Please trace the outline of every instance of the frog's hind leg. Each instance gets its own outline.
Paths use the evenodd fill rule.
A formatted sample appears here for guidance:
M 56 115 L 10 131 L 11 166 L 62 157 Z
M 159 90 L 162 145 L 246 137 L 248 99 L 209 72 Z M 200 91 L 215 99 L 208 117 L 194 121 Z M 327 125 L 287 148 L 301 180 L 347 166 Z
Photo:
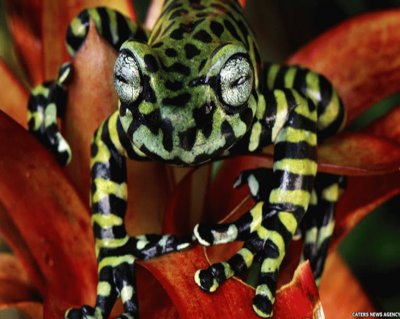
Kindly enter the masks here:
M 328 250 L 328 246 L 334 230 L 335 220 L 334 216 L 336 205 L 341 193 L 345 186 L 345 177 L 339 176 L 321 173 L 317 176 L 314 190 L 308 211 L 301 224 L 301 231 L 304 243 L 302 255 L 303 260 L 309 259 L 311 267 L 313 271 L 315 279 L 318 285 L 324 266 Z
M 130 38 L 138 40 L 146 41 L 147 37 L 143 29 L 137 24 L 129 18 L 114 10 L 104 7 L 95 7 L 97 8 L 84 9 L 79 15 L 74 18 L 67 29 L 66 42 L 67 49 L 71 57 L 75 56 L 77 52 L 84 42 L 89 31 L 90 22 L 92 20 L 97 31 L 114 49 L 118 51 L 123 42 Z

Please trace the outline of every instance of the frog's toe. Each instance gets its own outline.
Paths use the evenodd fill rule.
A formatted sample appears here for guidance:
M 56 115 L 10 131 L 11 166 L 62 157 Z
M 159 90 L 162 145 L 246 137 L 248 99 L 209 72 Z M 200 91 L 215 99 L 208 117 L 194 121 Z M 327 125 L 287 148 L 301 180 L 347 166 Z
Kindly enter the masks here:
M 133 244 L 134 254 L 137 258 L 147 260 L 167 253 L 179 251 L 188 248 L 193 242 L 192 236 L 185 236 L 180 238 L 176 236 L 168 234 L 166 235 L 151 234 L 149 235 L 144 235 L 133 237 L 131 239 L 131 243 Z
M 229 243 L 235 241 L 241 240 L 245 241 L 250 238 L 251 234 L 262 222 L 262 218 L 261 205 L 255 208 L 251 211 L 243 215 L 236 221 L 234 223 L 218 224 L 211 226 L 209 225 L 199 224 L 195 226 L 193 234 L 200 244 L 204 246 L 208 246 L 216 244 L 220 244 Z
M 202 246 L 208 246 L 216 244 L 220 244 L 232 242 L 238 240 L 240 236 L 239 230 L 236 224 L 219 224 L 212 226 L 205 225 L 201 224 L 197 224 L 194 229 L 194 236 Z
M 195 281 L 196 283 L 200 288 L 206 292 L 211 292 L 209 293 L 216 291 L 219 286 L 219 284 L 218 280 L 212 270 L 211 267 L 210 268 L 201 270 L 198 270 L 195 274 Z
M 253 308 L 257 315 L 263 318 L 271 318 L 273 314 L 273 300 L 271 300 L 268 296 L 258 292 L 253 299 Z
M 68 310 L 67 311 L 65 314 L 65 319 L 96 319 L 96 313 L 94 308 L 87 305 L 85 305 L 79 308 L 72 308 Z
M 195 275 L 195 282 L 201 289 L 207 292 L 215 292 L 221 283 L 235 275 L 237 275 L 249 269 L 255 259 L 259 254 L 262 248 L 262 243 L 260 243 L 258 238 L 252 238 L 245 242 L 244 247 L 239 250 L 235 255 L 225 262 L 216 263 L 203 270 L 198 270 Z

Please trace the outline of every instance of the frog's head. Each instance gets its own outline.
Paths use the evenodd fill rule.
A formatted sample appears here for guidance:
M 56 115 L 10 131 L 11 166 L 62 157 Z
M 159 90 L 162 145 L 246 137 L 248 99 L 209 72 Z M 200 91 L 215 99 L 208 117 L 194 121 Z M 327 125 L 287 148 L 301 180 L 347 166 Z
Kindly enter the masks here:
M 115 65 L 114 76 L 116 90 L 120 100 L 119 116 L 124 130 L 133 144 L 150 157 L 182 165 L 190 165 L 202 163 L 221 155 L 245 135 L 252 123 L 256 109 L 255 72 L 253 64 L 243 44 L 227 43 L 211 45 L 206 55 L 200 54 L 187 60 L 188 50 L 195 52 L 195 47 L 173 48 L 166 48 L 161 45 L 151 47 L 146 44 L 128 40 L 122 46 Z

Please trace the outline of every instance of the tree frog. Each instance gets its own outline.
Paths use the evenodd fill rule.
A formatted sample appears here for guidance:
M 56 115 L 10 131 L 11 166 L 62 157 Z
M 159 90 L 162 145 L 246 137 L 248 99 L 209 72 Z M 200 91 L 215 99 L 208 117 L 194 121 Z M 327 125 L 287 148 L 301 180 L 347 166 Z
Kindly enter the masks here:
M 262 318 L 271 318 L 279 269 L 289 244 L 296 233 L 302 234 L 304 239 L 303 258 L 310 259 L 317 281 L 321 273 L 329 239 L 332 234 L 334 222 L 333 211 L 340 194 L 341 182 L 339 177 L 323 175 L 317 177 L 316 147 L 319 142 L 340 130 L 345 121 L 345 111 L 340 98 L 330 82 L 323 76 L 303 67 L 264 63 L 261 59 L 257 43 L 237 0 L 165 0 L 161 14 L 149 35 L 137 24 L 115 11 L 105 8 L 86 9 L 70 23 L 66 38 L 68 51 L 73 58 L 85 40 L 91 20 L 99 33 L 119 52 L 114 69 L 115 88 L 120 102 L 117 110 L 102 122 L 94 135 L 91 147 L 91 202 L 93 229 L 95 235 L 99 277 L 95 307 L 85 306 L 67 311 L 66 318 L 107 318 L 117 298 L 121 298 L 125 312 L 118 318 L 139 318 L 135 288 L 134 263 L 136 259 L 148 259 L 169 252 L 181 250 L 196 242 L 207 246 L 241 240 L 244 246 L 229 260 L 215 264 L 194 274 L 194 280 L 201 289 L 212 293 L 227 279 L 246 270 L 256 261 L 262 263 L 253 303 L 254 311 Z M 248 185 L 256 204 L 233 224 L 197 225 L 189 238 L 177 238 L 171 235 L 147 235 L 129 237 L 124 226 L 127 193 L 125 160 L 153 160 L 181 166 L 193 166 L 241 154 L 259 153 L 269 144 L 274 144 L 273 171 L 261 168 L 242 172 L 234 186 Z M 47 82 L 33 89 L 29 103 L 29 128 L 55 155 L 61 164 L 66 164 L 71 156 L 69 146 L 58 130 L 56 118 L 61 115 L 67 96 L 67 86 L 72 67 L 70 63 L 65 63 L 55 81 Z

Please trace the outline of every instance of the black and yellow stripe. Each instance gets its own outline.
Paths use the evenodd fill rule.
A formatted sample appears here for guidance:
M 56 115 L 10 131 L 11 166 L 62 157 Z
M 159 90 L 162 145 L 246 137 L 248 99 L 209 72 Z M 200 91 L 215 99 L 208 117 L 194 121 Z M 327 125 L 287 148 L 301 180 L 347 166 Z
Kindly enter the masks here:
M 97 31 L 115 50 L 119 50 L 120 46 L 129 38 L 133 38 L 140 41 L 146 41 L 147 37 L 144 30 L 137 24 L 127 17 L 114 10 L 104 7 L 97 7 L 84 10 L 72 20 L 67 30 L 66 37 L 66 43 L 67 49 L 71 57 L 75 56 L 77 52 L 84 42 L 89 31 L 90 21 L 92 21 Z
M 304 260 L 309 259 L 313 271 L 315 279 L 318 285 L 322 273 L 325 261 L 327 255 L 329 242 L 333 234 L 335 222 L 334 215 L 336 204 L 344 187 L 344 177 L 321 173 L 317 175 L 313 199 L 310 204 L 308 211 L 302 222 L 301 229 L 304 244 L 302 258 Z
M 37 86 L 31 91 L 28 103 L 28 127 L 31 133 L 47 148 L 53 153 L 57 160 L 61 165 L 65 165 L 69 163 L 71 159 L 71 151 L 69 145 L 62 136 L 58 129 L 57 122 L 57 118 L 63 115 L 67 101 L 66 84 L 71 75 L 72 68 L 70 63 L 65 63 L 60 70 L 57 80 L 44 82 L 43 84 Z
M 184 238 L 179 240 L 173 235 L 146 235 L 131 237 L 127 234 L 124 223 L 127 200 L 126 167 L 126 157 L 141 160 L 145 159 L 140 151 L 130 144 L 121 126 L 117 111 L 107 118 L 96 131 L 92 142 L 91 153 L 91 174 L 92 178 L 91 193 L 92 222 L 95 240 L 99 279 L 97 290 L 97 299 L 95 308 L 87 307 L 69 310 L 67 317 L 72 318 L 81 314 L 84 310 L 93 316 L 99 313 L 101 318 L 107 318 L 117 298 L 120 297 L 124 307 L 125 312 L 123 316 L 127 318 L 138 318 L 137 298 L 135 290 L 134 263 L 136 259 L 149 259 L 166 253 L 183 249 L 189 246 L 192 238 Z
M 61 66 L 58 77 L 55 81 L 48 81 L 36 87 L 32 90 L 28 104 L 28 125 L 29 129 L 38 140 L 55 155 L 58 162 L 62 165 L 68 164 L 71 160 L 71 151 L 70 147 L 59 131 L 57 124 L 57 117 L 61 117 L 67 103 L 67 81 L 71 78 L 72 66 L 69 62 Z M 74 57 L 86 38 L 92 20 L 99 34 L 117 50 L 118 50 L 124 41 L 131 37 L 140 40 L 146 40 L 146 35 L 142 28 L 128 18 L 114 10 L 102 7 L 83 10 L 77 17 L 73 19 L 68 28 L 66 36 L 66 44 L 68 51 L 72 57 Z
M 341 128 L 345 120 L 343 105 L 335 90 L 324 77 L 306 69 L 298 67 L 284 67 L 273 65 L 268 65 L 261 80 L 264 94 L 260 99 L 256 120 L 249 133 L 248 142 L 248 151 L 257 152 L 272 142 L 275 146 L 273 172 L 270 177 L 268 189 L 260 185 L 258 180 L 250 174 L 246 176 L 253 195 L 258 196 L 262 193 L 264 198 L 258 197 L 256 206 L 233 224 L 226 224 L 209 227 L 199 224 L 195 229 L 195 235 L 203 245 L 224 243 L 236 240 L 245 240 L 244 247 L 229 261 L 213 265 L 196 273 L 195 280 L 200 287 L 207 291 L 213 291 L 226 279 L 250 267 L 254 259 L 262 260 L 260 277 L 253 303 L 254 310 L 260 317 L 271 317 L 279 268 L 288 246 L 308 209 L 312 198 L 315 177 L 317 173 L 316 148 L 319 140 L 330 136 Z M 330 197 L 331 207 L 321 212 L 325 222 L 320 224 L 317 237 L 310 239 L 313 230 L 308 231 L 305 237 L 311 240 L 305 244 L 305 255 L 310 244 L 316 245 L 318 249 L 318 257 L 313 265 L 315 274 L 319 277 L 326 254 L 326 246 L 333 230 L 333 208 L 337 198 L 334 193 L 337 189 L 337 183 L 333 183 L 329 188 L 323 187 L 319 197 Z M 243 152 L 243 144 L 235 148 L 229 153 Z M 244 182 L 239 180 L 238 185 Z
M 317 107 L 318 115 L 317 127 L 318 137 L 320 141 L 328 137 L 333 135 L 343 128 L 346 120 L 346 115 L 342 100 L 327 78 L 322 75 L 301 66 L 286 66 L 275 64 L 265 64 L 263 77 L 263 84 L 267 89 L 272 90 L 282 88 L 292 88 L 311 99 Z

